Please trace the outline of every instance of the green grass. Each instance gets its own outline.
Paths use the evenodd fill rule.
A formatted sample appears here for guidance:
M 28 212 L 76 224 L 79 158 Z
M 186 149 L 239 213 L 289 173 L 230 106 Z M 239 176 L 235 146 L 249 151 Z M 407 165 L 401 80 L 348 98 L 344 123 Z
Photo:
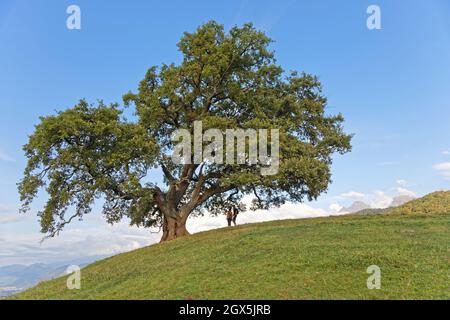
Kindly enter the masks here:
M 433 215 L 400 215 L 352 216 L 267 222 L 205 232 L 166 243 L 154 245 L 99 261 L 81 270 L 81 290 L 67 290 L 65 277 L 43 283 L 11 298 L 18 299 L 389 299 L 450 299 L 450 214 Z M 369 265 L 378 265 L 381 269 L 381 290 L 369 290 L 366 286 L 367 275 L 366 270 Z

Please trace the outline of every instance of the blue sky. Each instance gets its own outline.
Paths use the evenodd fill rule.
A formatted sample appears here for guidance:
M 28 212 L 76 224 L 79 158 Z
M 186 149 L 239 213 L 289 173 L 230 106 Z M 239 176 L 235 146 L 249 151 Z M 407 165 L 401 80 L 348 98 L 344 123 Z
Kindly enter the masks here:
M 369 1 L 259 1 L 139 1 L 37 0 L 33 1 L 1 0 L 0 8 L 0 241 L 8 242 L 10 252 L 0 251 L 0 264 L 15 261 L 32 262 L 49 256 L 33 256 L 33 250 L 43 250 L 41 245 L 27 251 L 23 247 L 39 239 L 37 218 L 33 215 L 17 218 L 18 197 L 15 184 L 20 180 L 25 163 L 21 148 L 40 116 L 73 106 L 81 97 L 93 101 L 103 99 L 107 102 L 120 101 L 123 94 L 136 88 L 149 66 L 181 61 L 175 45 L 184 31 L 192 31 L 207 20 L 216 20 L 228 27 L 251 21 L 276 41 L 273 45 L 279 64 L 286 70 L 305 71 L 319 76 L 329 101 L 329 112 L 342 112 L 346 118 L 345 129 L 355 134 L 353 153 L 336 157 L 333 167 L 333 182 L 328 193 L 317 202 L 299 206 L 297 210 L 329 210 L 331 205 L 347 205 L 354 200 L 363 199 L 375 206 L 393 196 L 406 193 L 421 195 L 440 189 L 448 189 L 450 174 L 450 89 L 450 4 L 447 0 Z M 70 228 L 65 239 L 55 240 L 53 247 L 83 242 L 88 236 L 102 234 L 108 239 L 101 247 L 107 250 L 114 233 L 100 221 L 102 215 L 98 214 Z M 81 30 L 67 30 L 66 25 L 66 7 L 76 3 L 81 9 Z M 367 6 L 375 4 L 381 8 L 382 30 L 367 30 Z M 146 243 L 143 231 L 131 231 L 143 241 L 131 244 L 125 241 L 116 248 L 129 249 Z M 121 225 L 121 235 L 131 232 Z M 26 260 L 13 258 L 28 255 Z

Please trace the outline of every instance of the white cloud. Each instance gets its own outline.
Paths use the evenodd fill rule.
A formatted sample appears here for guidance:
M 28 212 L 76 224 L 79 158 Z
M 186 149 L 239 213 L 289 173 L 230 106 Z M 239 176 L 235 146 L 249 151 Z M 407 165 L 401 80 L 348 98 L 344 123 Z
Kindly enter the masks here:
M 343 206 L 337 203 L 332 203 L 329 207 L 329 208 L 331 211 L 332 212 L 338 212 L 343 209 Z
M 392 166 L 397 164 L 397 162 L 389 161 L 383 161 L 385 162 L 380 162 L 379 165 L 382 166 Z
M 417 195 L 416 193 L 408 189 L 401 187 L 397 187 L 396 189 L 399 195 L 414 197 L 418 196 Z
M 0 265 L 13 264 L 18 263 L 27 264 L 41 262 L 48 263 L 66 261 L 87 257 L 98 256 L 109 256 L 143 247 L 159 241 L 161 235 L 157 233 L 152 233 L 147 229 L 130 227 L 125 221 L 110 227 L 105 221 L 99 225 L 91 228 L 82 228 L 68 229 L 64 231 L 57 237 L 48 239 L 41 243 L 42 234 L 36 233 L 19 234 L 15 233 L 2 233 L 2 239 L 0 239 Z
M 412 185 L 407 181 L 403 179 L 398 179 L 396 182 L 398 186 L 395 188 L 397 192 L 400 196 L 405 196 L 416 197 L 417 195 L 416 193 L 408 189 L 409 185 L 410 186 Z
M 400 179 L 399 178 L 396 182 L 399 186 L 404 187 L 408 187 L 409 185 L 409 184 L 406 180 Z
M 26 216 L 24 215 L 20 215 L 18 211 L 18 210 L 6 205 L 0 204 L 0 224 L 4 224 L 11 223 L 24 220 Z
M 0 152 L 0 161 L 13 161 L 13 158 L 7 154 L 1 151 Z
M 372 208 L 387 208 L 391 206 L 397 196 L 407 196 L 416 198 L 417 194 L 413 191 L 406 187 L 413 185 L 409 181 L 402 179 L 397 179 L 396 182 L 397 186 L 388 190 L 395 190 L 397 194 L 389 194 L 385 191 L 377 190 L 371 193 L 364 194 L 364 193 L 353 191 L 342 194 L 334 199 L 339 200 L 346 200 L 361 201 L 367 204 Z M 333 203 L 333 209 L 330 205 L 330 210 L 336 209 L 341 204 L 337 203 Z M 450 162 L 448 165 L 449 173 L 450 171 Z M 444 169 L 447 169 L 447 166 L 444 166 Z
M 22 220 L 23 220 L 23 216 L 21 216 L 17 214 L 18 215 L 0 215 L 0 224 L 5 224 L 15 222 Z
M 434 167 L 436 170 L 443 171 L 450 171 L 450 162 L 443 162 L 445 163 L 436 164 Z
M 10 208 L 8 206 L 1 204 L 0 205 L 0 214 L 2 213 L 6 213 L 10 211 Z
M 450 155 L 450 151 L 449 150 L 445 150 L 441 152 L 443 153 L 441 154 L 446 155 Z
M 347 199 L 357 200 L 361 200 L 365 198 L 367 196 L 363 193 L 352 191 L 349 192 L 341 194 L 341 197 Z
M 445 163 L 440 163 L 433 166 L 433 168 L 439 172 L 443 177 L 449 180 L 450 180 L 450 162 L 443 162 Z
M 308 218 L 329 216 L 337 213 L 333 212 L 328 212 L 322 209 L 316 208 L 303 204 L 286 203 L 279 208 L 268 210 L 247 211 L 242 213 L 238 216 L 238 224 L 242 224 L 278 220 L 293 219 Z M 213 217 L 209 216 L 190 218 L 187 223 L 187 227 L 190 233 L 194 233 L 228 226 L 224 215 L 223 215 Z M 249 198 L 244 198 L 244 203 L 247 203 Z
M 392 202 L 393 198 L 382 191 L 375 191 L 373 196 L 370 202 L 371 207 L 374 208 L 387 208 Z

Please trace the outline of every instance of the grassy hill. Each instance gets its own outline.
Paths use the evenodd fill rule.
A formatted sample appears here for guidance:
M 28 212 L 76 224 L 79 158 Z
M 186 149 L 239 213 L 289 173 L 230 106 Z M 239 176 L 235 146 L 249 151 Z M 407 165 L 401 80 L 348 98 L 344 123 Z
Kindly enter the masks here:
M 381 208 L 374 208 L 364 209 L 356 212 L 353 214 L 362 215 L 377 215 L 382 214 L 405 215 L 409 215 L 450 214 L 450 191 L 439 191 L 430 194 L 418 199 L 411 200 L 400 206 L 398 206 L 380 209 Z
M 43 283 L 14 297 L 16 299 L 384 299 L 388 298 L 401 299 L 429 298 L 450 299 L 450 214 L 415 214 L 410 215 L 384 215 L 364 216 L 358 215 L 324 218 L 279 221 L 245 225 L 233 228 L 215 230 L 196 234 L 190 237 L 148 247 L 115 256 L 95 263 L 82 269 L 81 290 L 67 290 L 65 277 Z M 378 265 L 381 269 L 381 290 L 369 290 L 366 286 L 367 277 L 366 268 L 371 265 Z
M 382 209 L 378 208 L 370 208 L 368 209 L 364 209 L 357 212 L 354 214 L 361 215 L 376 215 L 388 213 L 389 210 L 391 210 L 391 208 L 386 208 Z
M 396 214 L 439 214 L 437 213 L 446 214 L 450 214 L 450 191 L 438 191 L 430 194 L 426 196 L 409 202 L 402 206 L 392 209 L 387 213 Z

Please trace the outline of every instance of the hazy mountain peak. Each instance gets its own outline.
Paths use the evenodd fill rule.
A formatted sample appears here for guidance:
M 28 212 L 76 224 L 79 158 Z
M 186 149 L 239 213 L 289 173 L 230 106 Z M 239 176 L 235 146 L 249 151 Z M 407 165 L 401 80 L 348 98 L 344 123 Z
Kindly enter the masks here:
M 343 208 L 338 212 L 343 213 L 352 213 L 360 211 L 365 209 L 369 209 L 370 207 L 371 206 L 366 203 L 361 201 L 356 201 L 349 207 L 345 207 Z
M 417 198 L 407 195 L 399 195 L 401 196 L 394 197 L 390 206 L 391 207 L 397 207 L 402 205 L 406 203 L 416 199 Z

